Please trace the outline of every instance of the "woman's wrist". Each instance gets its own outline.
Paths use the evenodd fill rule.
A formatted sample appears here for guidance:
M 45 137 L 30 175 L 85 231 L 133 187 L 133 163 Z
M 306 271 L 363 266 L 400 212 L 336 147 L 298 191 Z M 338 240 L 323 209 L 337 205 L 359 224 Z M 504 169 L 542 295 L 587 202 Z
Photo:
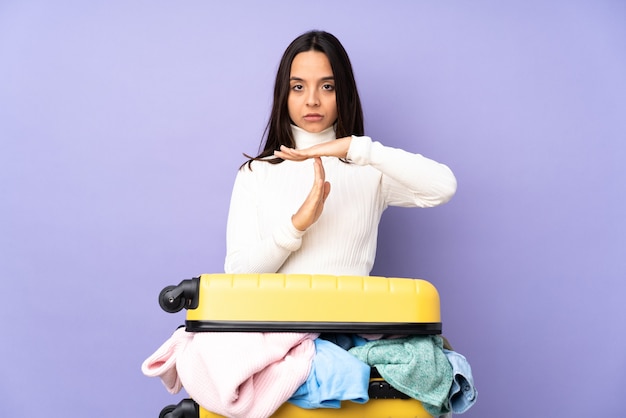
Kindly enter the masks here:
M 293 226 L 297 231 L 301 232 L 305 232 L 307 228 L 309 227 L 305 225 L 297 219 L 297 214 L 293 214 L 291 218 L 291 222 Z

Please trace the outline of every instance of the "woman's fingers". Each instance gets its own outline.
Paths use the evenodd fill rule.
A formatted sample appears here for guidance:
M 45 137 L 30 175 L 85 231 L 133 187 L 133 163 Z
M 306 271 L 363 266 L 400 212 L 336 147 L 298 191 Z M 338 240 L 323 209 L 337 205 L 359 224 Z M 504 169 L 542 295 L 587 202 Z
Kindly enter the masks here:
M 322 204 L 324 203 L 330 192 L 330 183 L 325 180 L 325 170 L 322 161 L 320 157 L 315 157 L 314 164 L 317 168 L 319 174 L 316 174 L 316 178 L 322 182 Z
M 302 205 L 292 217 L 292 223 L 297 229 L 303 231 L 307 229 L 319 219 L 324 207 L 324 203 L 330 192 L 330 183 L 325 180 L 325 172 L 320 158 L 316 157 L 314 161 L 314 166 L 315 176 L 314 183 L 310 191 Z
M 303 152 L 298 150 L 281 145 L 280 150 L 274 151 L 274 155 L 280 158 L 287 160 L 298 161 L 302 161 L 311 157 Z
M 294 149 L 281 145 L 279 150 L 274 151 L 274 155 L 280 158 L 288 160 L 299 161 L 322 156 L 345 158 L 350 146 L 352 138 L 350 137 L 345 137 L 319 144 L 303 149 Z
M 325 181 L 325 170 L 320 157 L 316 157 L 315 156 L 314 161 L 315 179 L 318 180 Z

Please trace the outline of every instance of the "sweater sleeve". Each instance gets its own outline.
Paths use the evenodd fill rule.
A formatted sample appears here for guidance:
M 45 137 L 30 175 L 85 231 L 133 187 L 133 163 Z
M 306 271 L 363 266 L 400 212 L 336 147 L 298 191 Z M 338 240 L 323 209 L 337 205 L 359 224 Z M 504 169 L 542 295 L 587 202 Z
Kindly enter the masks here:
M 353 136 L 347 156 L 348 160 L 358 165 L 369 165 L 382 172 L 382 191 L 386 205 L 399 206 L 433 207 L 445 203 L 451 199 L 456 191 L 457 184 L 455 176 L 447 166 L 418 154 L 410 153 L 401 149 L 389 147 L 383 145 L 366 136 L 359 137 Z
M 224 268 L 225 273 L 276 273 L 290 254 L 300 248 L 303 232 L 296 229 L 289 218 L 277 226 L 268 236 L 262 237 L 258 220 L 255 195 L 258 191 L 254 176 L 250 170 L 243 168 L 238 172 L 232 192 L 227 225 L 227 251 Z

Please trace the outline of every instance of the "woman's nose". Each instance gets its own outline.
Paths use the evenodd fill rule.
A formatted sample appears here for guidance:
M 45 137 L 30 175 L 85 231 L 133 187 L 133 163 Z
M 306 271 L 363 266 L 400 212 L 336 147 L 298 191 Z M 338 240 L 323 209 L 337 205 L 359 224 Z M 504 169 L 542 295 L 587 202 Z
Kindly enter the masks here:
M 320 105 L 318 92 L 315 90 L 311 90 L 308 95 L 307 98 L 307 105 L 312 106 L 316 106 Z

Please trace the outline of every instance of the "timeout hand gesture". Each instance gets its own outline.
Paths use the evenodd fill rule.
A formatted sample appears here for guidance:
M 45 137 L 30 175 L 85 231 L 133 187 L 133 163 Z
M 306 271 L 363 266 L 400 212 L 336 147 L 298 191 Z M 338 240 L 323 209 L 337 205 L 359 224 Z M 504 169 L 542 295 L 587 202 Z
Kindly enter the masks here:
M 278 150 L 274 152 L 274 155 L 285 160 L 303 161 L 314 157 L 314 163 L 315 177 L 313 187 L 304 202 L 298 210 L 292 217 L 292 223 L 296 229 L 303 231 L 307 230 L 310 226 L 318 220 L 324 208 L 324 203 L 330 192 L 330 183 L 325 180 L 325 171 L 320 157 L 325 156 L 332 156 L 345 159 L 351 142 L 351 137 L 345 137 L 299 150 L 283 146 Z
M 292 223 L 296 229 L 303 231 L 307 230 L 310 226 L 318 220 L 323 210 L 325 201 L 330 192 L 330 183 L 325 180 L 325 171 L 320 157 L 314 157 L 314 165 L 315 175 L 313 187 L 307 196 L 304 202 L 295 214 L 291 218 Z

